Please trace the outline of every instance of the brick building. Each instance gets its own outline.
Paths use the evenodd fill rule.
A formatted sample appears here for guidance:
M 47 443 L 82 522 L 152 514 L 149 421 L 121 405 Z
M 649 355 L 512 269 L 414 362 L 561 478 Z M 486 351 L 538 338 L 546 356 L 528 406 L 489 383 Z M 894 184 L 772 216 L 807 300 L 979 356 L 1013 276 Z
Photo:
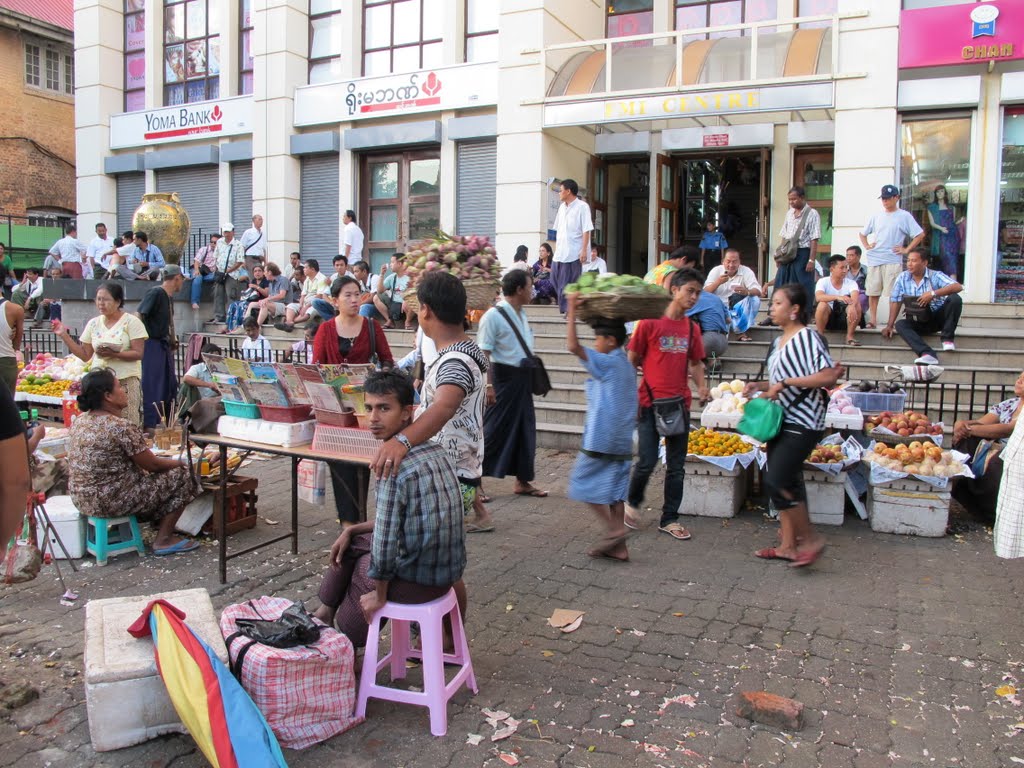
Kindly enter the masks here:
M 0 121 L 0 215 L 16 217 L 16 224 L 56 222 L 76 213 L 74 90 L 73 0 L 0 0 L 0 102 L 3 106 Z

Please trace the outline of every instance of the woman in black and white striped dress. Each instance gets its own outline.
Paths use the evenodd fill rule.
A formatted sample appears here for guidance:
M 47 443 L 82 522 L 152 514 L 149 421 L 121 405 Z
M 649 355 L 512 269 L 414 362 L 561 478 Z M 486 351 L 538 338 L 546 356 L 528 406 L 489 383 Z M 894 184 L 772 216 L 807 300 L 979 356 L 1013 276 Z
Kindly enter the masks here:
M 841 365 L 832 361 L 824 341 L 816 331 L 808 327 L 808 295 L 801 285 L 789 284 L 774 290 L 770 316 L 783 332 L 773 343 L 767 366 L 769 381 L 748 383 L 744 393 L 748 398 L 755 392 L 763 392 L 765 397 L 778 400 L 785 413 L 781 430 L 767 445 L 767 464 L 764 479 L 769 496 L 780 515 L 781 528 L 780 545 L 760 550 L 754 554 L 761 558 L 790 560 L 792 567 L 806 566 L 816 561 L 825 545 L 825 539 L 813 529 L 810 522 L 803 479 L 803 464 L 822 437 L 829 394 L 823 389 L 835 386 L 843 370 Z

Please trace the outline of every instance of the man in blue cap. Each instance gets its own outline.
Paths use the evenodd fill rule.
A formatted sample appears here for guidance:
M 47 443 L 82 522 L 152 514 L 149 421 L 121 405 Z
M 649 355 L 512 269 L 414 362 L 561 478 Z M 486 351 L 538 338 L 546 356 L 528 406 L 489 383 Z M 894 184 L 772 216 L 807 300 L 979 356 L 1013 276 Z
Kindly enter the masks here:
M 893 285 L 903 269 L 904 255 L 922 242 L 924 230 L 909 212 L 899 207 L 900 191 L 895 185 L 885 185 L 881 189 L 882 210 L 874 213 L 860 233 L 860 240 L 865 250 L 864 263 L 868 271 L 866 283 L 870 317 L 867 328 L 875 328 L 879 325 L 877 311 L 880 295 L 889 295 Z M 869 243 L 868 235 L 873 235 L 874 246 Z

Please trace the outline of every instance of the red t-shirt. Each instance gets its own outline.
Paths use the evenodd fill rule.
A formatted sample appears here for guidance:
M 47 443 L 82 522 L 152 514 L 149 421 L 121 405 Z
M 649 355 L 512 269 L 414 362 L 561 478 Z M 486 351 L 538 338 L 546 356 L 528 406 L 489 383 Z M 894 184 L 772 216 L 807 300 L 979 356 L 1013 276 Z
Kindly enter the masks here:
M 639 322 L 635 328 L 629 343 L 629 350 L 635 354 L 643 371 L 643 377 L 638 388 L 639 400 L 642 407 L 651 407 L 652 393 L 655 399 L 683 396 L 689 409 L 692 397 L 688 382 L 688 362 L 704 360 L 705 356 L 700 327 L 688 318 L 674 319 L 663 317 L 658 319 L 646 319 Z
M 384 331 L 380 323 L 365 318 L 359 334 L 352 343 L 347 356 L 342 357 L 338 346 L 339 340 L 336 323 L 334 319 L 323 322 L 316 332 L 313 348 L 313 362 L 317 364 L 365 364 L 370 362 L 370 326 L 372 325 L 375 335 L 376 352 L 380 364 L 389 367 L 395 363 Z

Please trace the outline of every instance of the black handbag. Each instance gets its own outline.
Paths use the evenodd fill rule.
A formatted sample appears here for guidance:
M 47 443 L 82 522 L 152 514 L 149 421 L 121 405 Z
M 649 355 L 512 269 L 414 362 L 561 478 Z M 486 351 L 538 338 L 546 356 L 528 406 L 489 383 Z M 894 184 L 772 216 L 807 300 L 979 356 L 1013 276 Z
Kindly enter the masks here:
M 227 273 L 218 271 L 215 275 L 214 282 L 218 285 L 225 285 L 228 277 Z
M 520 366 L 530 369 L 532 379 L 531 388 L 533 395 L 545 396 L 552 390 L 550 379 L 542 360 L 531 352 L 515 323 L 502 307 L 496 307 L 497 311 L 503 316 L 512 329 L 524 352 L 524 358 Z
M 912 297 L 906 296 L 903 300 L 904 307 L 908 320 L 916 324 L 927 324 L 931 322 L 933 314 L 929 304 L 922 306 L 919 303 L 919 297 Z
M 687 408 L 685 398 L 681 396 L 675 396 L 664 398 L 654 398 L 653 391 L 644 378 L 644 384 L 648 392 L 658 434 L 664 437 L 680 435 L 689 432 L 689 424 Z M 689 360 L 689 350 L 692 344 L 694 321 L 690 318 L 689 325 L 689 336 L 687 350 L 687 360 Z

